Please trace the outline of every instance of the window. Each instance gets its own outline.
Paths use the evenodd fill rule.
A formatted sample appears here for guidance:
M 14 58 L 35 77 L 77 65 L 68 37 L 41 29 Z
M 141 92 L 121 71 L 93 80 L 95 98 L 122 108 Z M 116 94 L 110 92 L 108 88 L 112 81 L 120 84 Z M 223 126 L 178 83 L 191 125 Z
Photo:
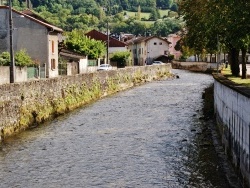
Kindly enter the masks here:
M 134 55 L 136 55 L 136 49 L 132 50 L 134 51 Z
M 160 42 L 159 45 L 162 45 L 162 42 Z
M 52 50 L 53 55 L 55 51 L 54 46 L 55 48 L 54 43 L 54 41 L 52 41 L 52 47 L 51 45 L 52 49 Z
M 51 70 L 55 70 L 56 68 L 56 63 L 55 59 L 51 59 Z
M 154 41 L 154 45 L 157 45 L 156 41 L 155 43 Z

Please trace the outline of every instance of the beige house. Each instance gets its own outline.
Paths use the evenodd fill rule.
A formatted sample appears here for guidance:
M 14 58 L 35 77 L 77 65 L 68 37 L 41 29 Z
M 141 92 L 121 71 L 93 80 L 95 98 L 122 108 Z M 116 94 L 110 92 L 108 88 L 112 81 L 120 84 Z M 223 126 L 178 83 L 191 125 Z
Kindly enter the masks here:
M 152 64 L 153 61 L 158 58 L 162 56 L 167 58 L 169 54 L 169 43 L 167 40 L 160 37 L 154 36 L 150 36 L 148 37 L 140 37 L 134 38 L 126 42 L 131 53 L 133 61 L 134 61 L 134 65 L 138 65 L 141 66 L 147 64 Z
M 13 38 L 13 48 L 14 54 L 21 49 L 25 49 L 29 56 L 40 65 L 40 72 L 39 76 L 42 78 L 49 78 L 58 76 L 58 45 L 61 34 L 63 30 L 57 27 L 52 25 L 29 10 L 22 12 L 17 11 L 13 9 L 12 11 L 13 19 L 13 30 L 12 34 Z M 0 53 L 10 50 L 10 43 L 9 20 L 9 7 L 5 6 L 0 6 Z

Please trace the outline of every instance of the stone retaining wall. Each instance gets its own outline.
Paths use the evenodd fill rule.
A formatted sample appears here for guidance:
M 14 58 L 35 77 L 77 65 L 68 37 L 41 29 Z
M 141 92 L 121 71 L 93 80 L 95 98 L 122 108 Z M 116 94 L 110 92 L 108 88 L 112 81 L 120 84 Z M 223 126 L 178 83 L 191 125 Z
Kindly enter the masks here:
M 32 126 L 36 125 L 88 103 L 115 92 L 132 87 L 137 84 L 141 84 L 148 81 L 172 76 L 171 71 L 171 64 L 166 64 L 168 65 L 156 66 L 132 67 L 109 71 L 102 71 L 71 76 L 67 76 L 48 79 L 43 79 L 20 83 L 8 84 L 0 85 L 0 121 L 1 139 L 11 135 Z
M 172 68 L 176 69 L 191 70 L 189 71 L 200 72 L 205 72 L 209 73 L 219 71 L 221 71 L 223 64 L 218 65 L 217 63 L 200 62 L 183 62 L 173 61 L 172 64 Z
M 213 75 L 215 79 L 214 88 L 214 106 L 219 129 L 222 137 L 222 141 L 225 147 L 225 151 L 228 155 L 239 173 L 243 178 L 243 182 L 247 185 L 243 187 L 250 187 L 250 88 L 246 88 L 239 85 L 237 85 L 218 74 Z

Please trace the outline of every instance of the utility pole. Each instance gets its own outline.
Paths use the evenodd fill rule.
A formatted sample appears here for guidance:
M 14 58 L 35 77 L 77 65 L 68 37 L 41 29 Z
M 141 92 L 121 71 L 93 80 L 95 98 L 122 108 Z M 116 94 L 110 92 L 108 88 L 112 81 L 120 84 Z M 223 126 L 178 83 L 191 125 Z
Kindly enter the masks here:
M 109 64 L 109 21 L 107 21 L 107 64 Z
M 217 56 L 217 75 L 219 73 L 219 69 L 220 59 L 220 45 L 219 40 L 219 36 L 217 33 L 217 51 L 218 49 Z
M 10 83 L 14 83 L 15 81 L 15 63 L 14 59 L 13 42 L 13 25 L 12 8 L 12 4 L 11 0 L 9 0 L 9 28 L 10 50 Z

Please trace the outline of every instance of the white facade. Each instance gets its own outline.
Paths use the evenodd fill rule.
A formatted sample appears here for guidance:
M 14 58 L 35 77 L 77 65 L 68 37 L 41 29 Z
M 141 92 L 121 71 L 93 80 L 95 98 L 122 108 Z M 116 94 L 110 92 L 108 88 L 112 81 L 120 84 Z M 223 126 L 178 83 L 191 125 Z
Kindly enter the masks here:
M 235 166 L 240 169 L 241 173 L 250 186 L 250 98 L 245 94 L 241 94 L 242 90 L 237 90 L 237 87 L 230 88 L 216 80 L 215 79 L 214 88 L 214 106 L 216 114 L 217 122 L 219 122 L 219 129 L 222 135 L 222 141 L 225 147 L 225 151 L 232 156 L 232 160 Z
M 153 36 L 149 36 L 151 37 L 143 37 L 135 38 L 129 41 L 128 43 L 128 47 L 130 50 L 134 61 L 134 65 L 145 65 L 145 63 L 150 64 L 156 58 L 160 56 L 167 55 L 169 54 L 169 45 L 168 41 L 159 37 Z
M 152 61 L 153 59 L 158 57 L 162 55 L 168 55 L 169 53 L 169 45 L 166 41 L 156 37 L 154 38 L 153 38 L 147 41 L 146 44 L 147 56 L 147 60 Z
M 126 52 L 128 50 L 127 47 L 109 47 L 109 54 L 111 54 L 115 52 Z

